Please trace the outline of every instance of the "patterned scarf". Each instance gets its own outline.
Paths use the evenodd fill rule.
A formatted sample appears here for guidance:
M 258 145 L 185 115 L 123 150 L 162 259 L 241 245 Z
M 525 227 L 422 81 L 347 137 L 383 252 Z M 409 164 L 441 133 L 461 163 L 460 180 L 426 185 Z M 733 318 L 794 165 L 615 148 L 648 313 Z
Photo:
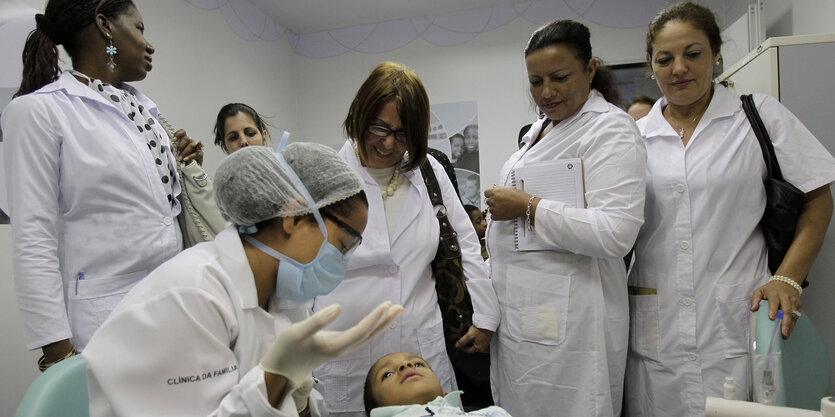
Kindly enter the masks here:
M 140 133 L 144 135 L 149 149 L 155 161 L 158 174 L 165 189 L 169 203 L 174 206 L 176 201 L 173 195 L 173 185 L 178 180 L 174 170 L 170 163 L 168 155 L 171 151 L 168 146 L 163 145 L 162 137 L 152 127 L 157 122 L 143 105 L 138 104 L 138 100 L 132 92 L 117 88 L 100 80 L 94 79 L 72 69 L 71 73 L 88 81 L 88 86 L 118 108 L 133 122 Z

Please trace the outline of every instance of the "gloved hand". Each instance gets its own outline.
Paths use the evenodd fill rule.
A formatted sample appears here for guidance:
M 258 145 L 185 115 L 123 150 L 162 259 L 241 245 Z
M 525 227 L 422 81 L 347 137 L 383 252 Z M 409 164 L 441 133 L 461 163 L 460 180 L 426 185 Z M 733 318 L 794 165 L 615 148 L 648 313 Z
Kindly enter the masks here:
M 301 414 L 303 410 L 307 407 L 308 403 L 309 396 L 314 384 L 314 381 L 312 375 L 308 375 L 301 384 L 294 389 L 291 394 L 296 407 L 297 412 Z
M 392 323 L 403 310 L 402 306 L 386 301 L 378 306 L 355 326 L 343 331 L 327 331 L 322 329 L 334 321 L 341 312 L 339 305 L 332 305 L 322 310 L 305 320 L 290 326 L 280 333 L 259 364 L 260 368 L 267 372 L 283 376 L 292 384 L 294 389 L 303 385 L 314 369 L 329 360 L 345 354 L 375 337 Z

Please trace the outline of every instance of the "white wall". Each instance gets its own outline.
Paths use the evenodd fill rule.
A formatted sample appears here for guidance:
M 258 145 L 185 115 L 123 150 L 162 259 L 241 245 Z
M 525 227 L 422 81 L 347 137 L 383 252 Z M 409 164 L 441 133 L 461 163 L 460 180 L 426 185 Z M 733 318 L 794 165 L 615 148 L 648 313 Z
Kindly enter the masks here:
M 766 38 L 772 37 L 835 32 L 835 0 L 794 0 L 790 2 L 783 0 L 764 0 L 764 11 L 766 30 Z
M 835 32 L 835 0 L 762 0 L 765 26 L 766 26 L 766 38 L 771 37 Z M 755 4 L 757 0 L 736 0 L 727 11 L 723 20 L 720 15 L 720 27 L 725 28 L 747 13 L 749 4 Z M 726 62 L 727 68 L 735 62 Z
M 212 173 L 222 157 L 222 152 L 213 145 L 212 130 L 218 109 L 229 101 L 240 101 L 251 105 L 266 116 L 272 116 L 268 121 L 277 128 L 292 130 L 296 122 L 296 98 L 299 94 L 296 82 L 296 57 L 285 38 L 274 43 L 245 41 L 234 35 L 219 12 L 199 10 L 182 1 L 158 0 L 134 0 L 145 21 L 147 38 L 157 48 L 152 60 L 154 67 L 147 79 L 134 84 L 155 101 L 161 110 L 172 123 L 187 130 L 192 137 L 203 141 L 206 145 L 205 165 Z M 0 335 L 0 349 L 3 353 L 0 366 L 0 416 L 12 416 L 25 390 L 38 374 L 35 362 L 40 355 L 39 351 L 31 352 L 25 351 L 13 286 L 11 260 L 11 234 L 9 225 L 0 225 Z M 23 4 L 42 11 L 45 0 L 21 0 Z M 2 42 L 18 41 L 3 39 Z

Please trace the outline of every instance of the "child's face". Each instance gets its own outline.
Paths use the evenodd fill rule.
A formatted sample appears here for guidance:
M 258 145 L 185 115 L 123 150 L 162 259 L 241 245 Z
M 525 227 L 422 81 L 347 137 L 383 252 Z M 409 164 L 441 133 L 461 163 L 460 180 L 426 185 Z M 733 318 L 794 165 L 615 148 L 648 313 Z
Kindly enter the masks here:
M 399 352 L 385 356 L 375 363 L 371 371 L 371 393 L 380 406 L 421 404 L 430 402 L 438 396 L 443 395 L 443 390 L 436 375 L 422 358 L 409 352 Z

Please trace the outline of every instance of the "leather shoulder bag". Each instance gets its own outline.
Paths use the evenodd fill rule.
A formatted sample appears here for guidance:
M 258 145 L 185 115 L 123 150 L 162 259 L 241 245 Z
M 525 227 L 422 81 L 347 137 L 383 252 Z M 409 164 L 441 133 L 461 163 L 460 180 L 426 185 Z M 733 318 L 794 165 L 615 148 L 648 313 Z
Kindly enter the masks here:
M 770 272 L 774 274 L 781 263 L 794 238 L 797 220 L 800 210 L 806 200 L 806 194 L 784 179 L 769 135 L 759 115 L 751 94 L 741 96 L 743 108 L 761 147 L 767 170 L 767 177 L 765 181 L 767 200 L 766 207 L 761 222 L 768 250 L 768 264 Z M 805 281 L 803 287 L 809 284 Z
M 452 358 L 458 354 L 455 344 L 468 330 L 472 323 L 473 308 L 471 298 L 467 289 L 462 265 L 461 252 L 456 233 L 447 217 L 447 212 L 436 176 L 428 160 L 420 167 L 432 205 L 436 208 L 436 214 L 440 228 L 440 238 L 437 253 L 431 264 L 439 306 L 442 315 L 444 335 L 448 355 Z

